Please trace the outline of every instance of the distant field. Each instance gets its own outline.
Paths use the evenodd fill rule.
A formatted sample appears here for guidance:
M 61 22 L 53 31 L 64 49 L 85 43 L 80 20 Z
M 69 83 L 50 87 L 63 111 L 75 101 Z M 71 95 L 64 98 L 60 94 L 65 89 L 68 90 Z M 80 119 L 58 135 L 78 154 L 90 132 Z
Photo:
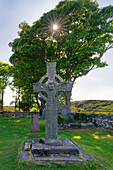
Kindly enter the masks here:
M 5 106 L 3 107 L 4 111 L 12 112 L 16 111 L 15 110 L 14 106 Z

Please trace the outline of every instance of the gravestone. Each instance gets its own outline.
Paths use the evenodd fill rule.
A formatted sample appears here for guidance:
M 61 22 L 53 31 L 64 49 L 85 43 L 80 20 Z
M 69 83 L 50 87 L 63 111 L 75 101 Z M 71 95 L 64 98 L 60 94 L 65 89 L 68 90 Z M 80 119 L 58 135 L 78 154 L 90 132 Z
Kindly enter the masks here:
M 43 108 L 42 113 L 42 117 L 41 115 L 42 119 L 45 119 L 45 116 L 46 112 Z
M 31 128 L 30 133 L 34 134 L 38 134 L 36 133 L 40 134 L 39 123 L 39 116 L 37 115 L 32 115 L 31 118 Z
M 67 117 L 68 113 L 67 114 L 66 106 L 63 106 L 61 114 L 63 117 Z
M 16 111 L 15 114 L 15 118 L 20 118 L 20 115 L 18 111 Z
M 39 93 L 41 97 L 45 100 L 46 100 L 46 117 L 45 115 L 46 123 L 46 127 L 45 129 L 46 133 L 45 142 L 46 144 L 55 145 L 60 143 L 60 140 L 58 139 L 57 116 L 57 99 L 58 101 L 61 97 L 61 94 L 57 95 L 59 91 L 60 92 L 67 92 L 67 91 L 71 92 L 71 83 L 64 82 L 62 78 L 58 75 L 56 73 L 56 62 L 48 62 L 46 63 L 47 67 L 47 71 L 46 75 L 45 75 L 40 79 L 39 83 L 34 83 L 33 86 L 33 92 L 35 93 Z M 47 78 L 48 78 L 47 83 L 46 81 L 43 85 L 43 81 Z M 46 96 L 45 96 L 40 92 L 45 92 L 46 94 Z M 57 83 L 55 79 L 55 77 L 58 81 Z M 58 83 L 59 82 L 61 83 Z

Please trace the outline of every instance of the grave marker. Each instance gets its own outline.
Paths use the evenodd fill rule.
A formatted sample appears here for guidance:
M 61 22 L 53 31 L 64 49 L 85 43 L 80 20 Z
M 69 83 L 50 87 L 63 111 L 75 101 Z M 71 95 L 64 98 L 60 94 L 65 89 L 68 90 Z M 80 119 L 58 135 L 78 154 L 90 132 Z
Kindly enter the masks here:
M 47 69 L 47 73 L 40 79 L 39 83 L 34 83 L 33 86 L 33 92 L 35 93 L 39 93 L 41 97 L 45 100 L 46 100 L 46 113 L 45 117 L 46 121 L 46 134 L 45 143 L 47 144 L 54 145 L 59 143 L 58 137 L 57 118 L 57 99 L 58 101 L 61 97 L 61 94 L 57 95 L 58 92 L 67 92 L 67 91 L 71 92 L 71 83 L 64 82 L 62 78 L 58 75 L 56 73 L 56 62 L 48 62 L 46 63 Z M 47 83 L 46 81 L 43 85 L 43 81 L 47 78 L 48 78 Z M 45 92 L 46 94 L 46 96 L 45 96 L 40 92 Z M 59 80 L 58 81 L 61 83 L 56 82 L 55 78 Z
M 39 123 L 39 116 L 37 115 L 32 115 L 31 118 L 31 128 L 30 133 L 35 133 L 33 134 L 37 133 L 40 134 Z

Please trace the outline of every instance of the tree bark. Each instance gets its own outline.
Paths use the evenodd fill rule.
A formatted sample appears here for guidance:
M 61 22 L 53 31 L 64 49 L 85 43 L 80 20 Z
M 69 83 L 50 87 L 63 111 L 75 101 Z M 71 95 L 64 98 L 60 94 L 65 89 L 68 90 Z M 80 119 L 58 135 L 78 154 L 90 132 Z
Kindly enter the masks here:
M 71 113 L 71 92 L 65 92 L 65 104 L 67 107 L 67 113 Z
M 3 105 L 4 93 L 4 89 L 2 89 L 2 96 L 1 107 L 2 113 L 3 111 Z
M 71 113 L 71 92 L 65 92 L 65 104 L 67 107 L 67 113 Z M 66 80 L 67 82 L 71 82 L 71 72 L 68 68 L 66 71 Z M 72 92 L 73 82 L 72 84 L 71 90 Z

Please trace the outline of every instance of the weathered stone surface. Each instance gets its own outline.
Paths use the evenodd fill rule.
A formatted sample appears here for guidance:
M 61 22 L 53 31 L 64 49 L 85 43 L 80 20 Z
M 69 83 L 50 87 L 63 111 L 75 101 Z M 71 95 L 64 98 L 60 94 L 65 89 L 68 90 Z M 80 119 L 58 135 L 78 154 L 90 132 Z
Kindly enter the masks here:
M 78 122 L 80 123 L 71 123 L 67 124 L 68 129 L 69 128 L 74 128 L 72 129 L 76 128 L 89 127 L 93 127 L 94 125 L 94 124 L 90 122 L 91 123 L 82 123 Z
M 26 141 L 24 145 L 24 150 L 26 151 L 31 149 L 31 141 Z
M 56 74 L 56 62 L 50 62 L 46 63 L 47 67 L 47 71 L 46 75 L 43 76 L 38 83 L 34 83 L 33 86 L 33 92 L 35 93 L 39 93 L 41 97 L 45 100 L 46 100 L 46 117 L 45 115 L 46 123 L 46 129 L 45 127 L 46 135 L 45 141 L 48 145 L 50 142 L 50 145 L 55 145 L 55 143 L 57 144 L 59 142 L 57 138 L 58 138 L 57 118 L 57 102 L 59 98 L 60 100 L 61 95 L 58 95 L 57 97 L 57 93 L 62 91 L 65 92 L 71 92 L 71 83 L 68 83 L 64 82 L 62 78 Z M 43 85 L 43 81 L 47 78 L 48 78 L 47 83 L 46 81 Z M 48 95 L 45 96 L 40 92 L 44 92 Z M 60 83 L 56 82 L 55 78 L 57 78 L 58 79 Z M 56 139 L 56 143 L 55 141 Z
M 67 152 L 67 150 L 65 154 L 46 154 L 47 155 L 35 154 L 31 155 L 30 152 L 31 151 L 27 151 L 23 150 L 20 155 L 18 159 L 19 160 L 25 160 L 40 161 L 44 162 L 45 160 L 46 162 L 53 161 L 64 161 L 62 162 L 66 161 L 73 162 L 78 162 L 90 160 L 96 161 L 94 157 L 93 157 L 83 149 L 76 143 L 72 140 L 71 141 L 65 138 L 62 138 L 65 140 L 65 144 L 69 147 L 68 148 L 70 147 L 67 145 L 75 146 L 79 151 L 80 153 L 81 151 L 82 156 L 80 159 L 79 155 L 73 155 L 76 153 L 72 154 L 74 153 L 70 154 L 68 154 L 70 153 L 66 154 Z M 23 148 L 25 148 L 25 146 L 26 142 L 30 142 L 29 143 L 32 141 L 25 141 L 23 145 Z M 42 145 L 44 144 L 40 144 L 40 148 Z M 36 142 L 34 139 L 34 143 Z M 51 147 L 54 148 L 54 146 Z M 61 145 L 60 147 L 62 147 Z M 83 156 L 83 160 L 82 158 Z M 40 139 L 41 141 L 41 138 Z
M 96 159 L 83 149 L 81 147 L 79 150 L 82 154 L 82 155 L 86 161 L 91 160 L 97 161 L 96 160 Z
M 41 115 L 42 119 L 45 119 L 46 110 L 43 109 L 42 112 L 42 117 Z
M 39 123 L 39 116 L 38 115 L 34 115 L 32 116 L 31 117 L 31 128 L 30 133 L 36 133 L 40 134 Z
M 78 145 L 75 141 L 71 140 L 74 145 L 78 148 L 80 153 L 81 153 L 83 158 L 86 160 L 92 160 L 96 161 L 96 159 L 83 149 Z
M 41 147 L 43 146 L 38 146 L 35 148 L 36 147 L 32 148 L 32 154 L 49 155 L 48 154 L 52 155 L 50 154 L 60 154 L 58 155 L 63 154 L 68 154 L 75 155 L 79 155 L 79 151 L 76 147 L 72 146 L 53 146 L 47 145 L 49 146 L 45 146 Z
M 29 151 L 27 151 L 23 150 L 23 152 L 22 150 L 18 159 L 19 160 L 29 160 L 30 159 L 29 156 Z
M 63 106 L 61 114 L 63 117 L 67 117 L 68 113 L 67 114 L 66 106 Z
M 15 118 L 20 118 L 20 116 L 18 112 L 15 112 Z
M 76 156 L 72 155 L 70 156 L 47 156 L 43 157 L 43 156 L 38 157 L 34 157 L 30 160 L 39 161 L 57 161 L 59 162 L 64 161 L 62 162 L 66 161 L 77 162 L 82 162 L 83 160 Z
M 53 155 L 53 160 L 56 161 L 64 161 L 77 162 L 82 162 L 84 160 L 74 155 L 70 155 L 72 156 L 56 156 L 58 157 L 54 156 Z
M 73 142 L 65 138 L 63 139 L 64 138 L 60 139 L 62 143 L 62 145 L 58 146 L 54 146 L 43 144 L 45 143 L 40 143 L 40 139 L 32 139 L 32 146 L 31 151 L 32 149 L 32 154 L 36 154 L 40 155 L 38 154 L 42 155 L 45 154 L 43 155 L 54 154 L 68 154 L 75 155 L 79 155 L 79 151 L 77 147 L 75 146 Z M 43 139 L 42 141 L 44 141 Z

